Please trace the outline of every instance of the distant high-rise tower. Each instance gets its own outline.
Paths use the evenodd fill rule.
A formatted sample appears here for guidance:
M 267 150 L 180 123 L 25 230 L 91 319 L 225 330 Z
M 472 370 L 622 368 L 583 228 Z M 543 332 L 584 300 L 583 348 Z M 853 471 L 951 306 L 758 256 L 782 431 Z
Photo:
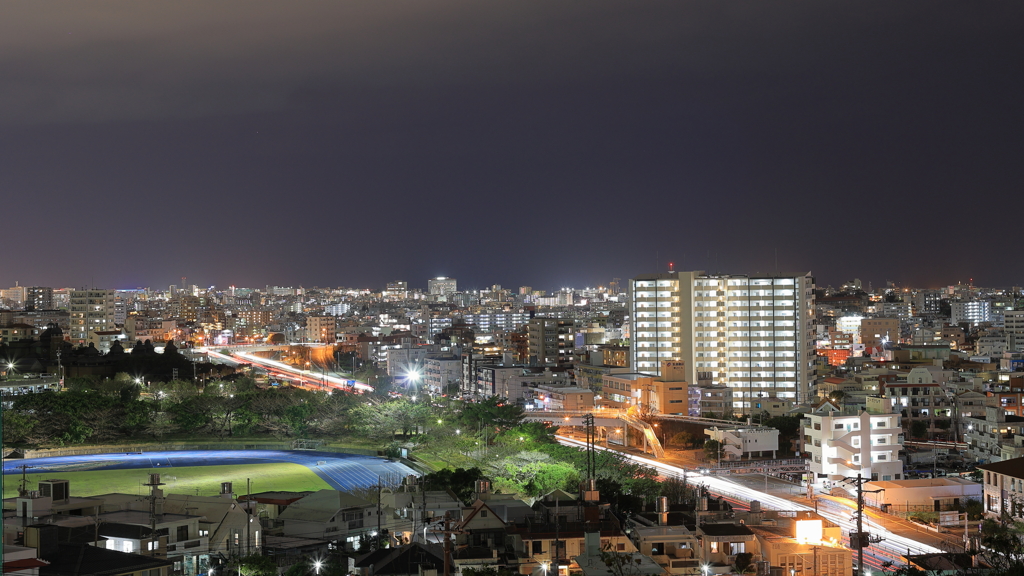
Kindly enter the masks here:
M 799 402 L 808 401 L 813 377 L 814 352 L 811 334 L 814 305 L 814 281 L 810 274 L 795 276 L 709 275 L 700 270 L 639 276 L 630 281 L 631 367 L 638 372 L 658 374 L 663 361 L 685 361 L 690 382 L 707 381 L 732 388 L 732 406 L 735 413 L 749 413 L 758 409 L 758 398 L 789 398 Z
M 428 293 L 435 295 L 445 295 L 453 293 L 457 291 L 457 281 L 455 278 L 443 277 L 428 279 Z

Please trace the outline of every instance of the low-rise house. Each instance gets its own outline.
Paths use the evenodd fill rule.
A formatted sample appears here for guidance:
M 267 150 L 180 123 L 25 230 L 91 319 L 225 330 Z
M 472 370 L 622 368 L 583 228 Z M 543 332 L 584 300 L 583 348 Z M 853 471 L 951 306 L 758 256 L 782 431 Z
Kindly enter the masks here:
M 699 542 L 698 556 L 704 563 L 720 567 L 726 567 L 735 565 L 737 554 L 748 552 L 755 539 L 754 534 L 746 524 L 722 523 L 705 523 L 697 526 L 696 532 Z M 716 570 L 715 573 L 722 573 Z
M 696 576 L 700 570 L 700 562 L 697 556 L 699 545 L 696 535 L 682 525 L 667 525 L 645 526 L 635 525 L 632 531 L 632 535 L 640 553 L 650 557 L 670 574 L 677 575 Z
M 290 491 L 272 491 L 240 496 L 238 500 L 242 502 L 252 501 L 256 504 L 251 512 L 267 520 L 265 527 L 269 528 L 275 526 L 280 515 L 289 505 L 313 493 L 309 491 L 294 492 Z
M 933 478 L 868 482 L 864 486 L 864 499 L 865 505 L 887 511 L 894 510 L 915 511 L 941 511 L 956 510 L 967 500 L 981 501 L 983 496 L 983 485 L 968 479 L 955 477 Z
M 153 556 L 113 551 L 85 544 L 58 544 L 56 553 L 44 557 L 48 564 L 39 569 L 39 576 L 167 576 L 172 573 L 173 562 Z
M 779 429 L 761 426 L 750 426 L 720 427 L 716 426 L 703 431 L 709 438 L 720 443 L 722 459 L 730 460 L 750 458 L 775 457 L 779 447 Z
M 852 572 L 852 551 L 841 544 L 839 527 L 822 528 L 823 520 L 819 519 L 798 520 L 788 526 L 751 526 L 750 529 L 756 536 L 752 549 L 759 561 L 766 563 L 773 568 L 778 567 L 783 574 L 799 574 L 821 576 L 846 576 Z M 801 537 L 799 526 L 804 523 L 811 524 L 810 529 L 814 534 L 810 539 Z M 829 530 L 833 533 L 831 537 L 822 534 Z
M 975 418 L 984 418 L 986 415 L 987 395 L 978 391 L 970 390 L 961 392 L 955 396 L 955 407 L 960 419 Z M 963 439 L 963 423 L 959 432 Z
M 325 540 L 295 537 L 266 535 L 262 549 L 263 555 L 271 558 L 279 569 L 284 569 L 300 562 L 307 562 L 309 558 L 326 557 L 330 552 L 330 543 Z
M 986 406 L 984 417 L 962 418 L 964 429 L 964 440 L 968 445 L 966 451 L 969 458 L 981 463 L 997 462 L 1024 456 L 1024 416 L 1009 415 L 1001 407 Z
M 952 400 L 942 385 L 934 381 L 930 372 L 922 368 L 916 368 L 909 373 L 906 381 L 887 382 L 883 386 L 883 394 L 889 401 L 889 407 L 893 412 L 903 415 L 904 425 L 908 427 L 914 422 L 922 422 L 926 424 L 928 437 L 949 432 L 952 413 Z
M 38 552 L 35 548 L 4 543 L 2 551 L 3 574 L 6 576 L 38 576 L 40 567 L 45 566 L 46 562 L 38 558 Z
M 21 565 L 10 567 L 16 570 L 30 565 L 38 570 L 38 576 L 167 576 L 172 573 L 173 562 L 163 559 L 159 555 L 127 553 L 96 545 L 92 542 L 79 542 L 71 543 L 61 542 L 59 538 L 60 528 L 54 524 L 36 524 L 25 528 L 25 548 L 34 548 L 37 561 L 33 562 L 21 551 Z M 5 574 L 9 574 L 7 563 L 8 559 L 5 554 L 4 562 Z
M 426 545 L 418 543 L 378 550 L 357 558 L 354 560 L 355 573 L 361 576 L 434 576 L 444 573 L 445 564 L 443 547 L 439 545 Z
M 983 476 L 984 512 L 988 517 L 997 518 L 1005 513 L 1017 521 L 1024 519 L 1024 457 L 1015 458 L 983 465 L 978 467 L 982 472 Z
M 400 543 L 411 543 L 418 539 L 422 542 L 423 530 L 433 519 L 442 518 L 447 514 L 458 517 L 464 505 L 449 491 L 423 491 L 413 484 L 398 492 L 382 492 L 381 497 L 382 512 L 384 516 L 383 528 L 387 529 L 394 541 Z
M 263 530 L 256 517 L 247 513 L 241 504 L 234 499 L 229 483 L 224 483 L 219 496 L 199 496 L 183 494 L 167 494 L 159 500 L 158 533 L 167 536 L 166 549 L 167 558 L 175 563 L 175 570 L 190 574 L 202 573 L 211 556 L 245 555 L 259 551 L 263 542 Z M 108 521 L 149 527 L 150 497 L 127 494 L 107 494 L 95 497 L 104 501 L 104 513 L 100 516 Z
M 589 533 L 582 553 L 572 558 L 584 576 L 615 576 L 626 571 L 632 576 L 657 576 L 666 574 L 666 570 L 651 557 L 637 552 L 608 552 L 601 547 L 601 541 L 598 533 Z M 697 576 L 696 571 L 687 575 Z M 606 562 L 606 557 L 611 560 Z M 617 569 L 612 567 L 621 566 Z
M 690 412 L 689 384 L 686 380 L 684 362 L 663 362 L 661 376 L 641 372 L 609 374 L 602 378 L 602 395 L 604 403 L 615 409 L 627 409 L 633 406 L 643 406 L 657 413 L 686 415 Z
M 588 411 L 593 410 L 595 403 L 595 395 L 592 390 L 573 386 L 538 386 L 525 394 L 526 403 L 537 409 L 544 409 L 558 411 Z
M 724 414 L 732 414 L 732 390 L 728 387 L 704 382 L 697 385 L 693 385 L 688 388 L 688 412 L 690 416 L 711 417 L 721 418 Z
M 375 535 L 378 522 L 383 523 L 383 518 L 378 518 L 378 507 L 371 502 L 344 492 L 333 490 L 319 490 L 291 504 L 277 518 L 282 524 L 282 535 L 328 540 L 348 550 L 358 550 L 360 537 L 367 534 Z
M 112 345 L 116 342 L 127 342 L 127 334 L 121 329 L 112 330 L 90 331 L 88 335 L 87 343 L 93 345 L 100 353 L 105 354 L 110 352 Z

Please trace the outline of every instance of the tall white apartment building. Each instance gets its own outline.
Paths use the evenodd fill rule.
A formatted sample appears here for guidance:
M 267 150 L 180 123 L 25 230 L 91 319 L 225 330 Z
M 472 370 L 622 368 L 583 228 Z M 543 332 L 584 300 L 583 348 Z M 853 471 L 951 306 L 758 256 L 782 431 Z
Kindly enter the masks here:
M 809 467 L 814 484 L 820 490 L 827 490 L 834 486 L 849 487 L 837 483 L 846 478 L 854 478 L 858 476 L 875 481 L 901 480 L 903 476 L 903 465 L 899 458 L 903 440 L 903 432 L 899 415 L 886 410 L 884 398 L 877 398 L 875 404 L 869 403 L 869 410 L 856 413 L 843 411 L 836 405 L 828 401 L 822 403 L 804 417 L 802 422 L 804 451 L 810 454 Z
M 89 341 L 89 332 L 108 331 L 115 329 L 115 308 L 116 298 L 114 290 L 100 289 L 87 289 L 83 290 L 75 290 L 71 293 L 69 302 L 70 324 L 70 337 L 72 345 L 84 345 Z
M 634 371 L 659 375 L 663 361 L 684 361 L 689 370 L 688 382 L 708 381 L 731 389 L 731 405 L 734 412 L 747 413 L 753 403 L 755 411 L 760 398 L 788 398 L 800 403 L 809 400 L 813 380 L 813 340 L 814 280 L 809 273 L 797 276 L 710 275 L 700 271 L 683 271 L 640 276 L 630 280 L 631 366 Z

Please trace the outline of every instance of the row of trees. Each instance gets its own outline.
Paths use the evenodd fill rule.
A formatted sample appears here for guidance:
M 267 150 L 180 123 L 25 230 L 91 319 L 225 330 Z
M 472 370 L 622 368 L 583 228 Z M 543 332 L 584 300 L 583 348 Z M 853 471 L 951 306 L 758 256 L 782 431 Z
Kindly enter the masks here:
M 126 374 L 119 374 L 116 378 L 103 380 L 83 378 L 69 381 L 66 391 L 37 393 L 17 397 L 3 420 L 4 443 L 14 445 L 58 445 L 138 440 L 147 438 L 261 436 L 281 438 L 329 437 L 380 429 L 391 424 L 374 423 L 380 413 L 363 406 L 380 401 L 372 397 L 346 393 L 326 393 L 288 387 L 260 388 L 249 378 L 215 381 L 202 386 L 186 381 L 154 383 L 144 390 L 137 381 Z M 397 419 L 403 410 L 390 411 Z
M 523 410 L 495 399 L 477 403 L 440 398 L 430 400 L 423 396 L 419 402 L 371 394 L 331 393 L 288 387 L 260 388 L 248 377 L 210 382 L 204 386 L 188 381 L 155 382 L 144 388 L 138 380 L 123 372 L 112 379 L 81 378 L 68 380 L 66 391 L 37 393 L 16 397 L 2 422 L 5 444 L 43 446 L 126 441 L 130 440 L 205 437 L 332 438 L 349 435 L 374 440 L 384 446 L 396 440 L 405 441 L 427 431 L 436 432 L 435 448 L 455 454 L 473 450 L 478 436 L 493 444 L 498 433 L 521 425 Z M 528 428 L 523 432 L 533 439 L 537 431 Z

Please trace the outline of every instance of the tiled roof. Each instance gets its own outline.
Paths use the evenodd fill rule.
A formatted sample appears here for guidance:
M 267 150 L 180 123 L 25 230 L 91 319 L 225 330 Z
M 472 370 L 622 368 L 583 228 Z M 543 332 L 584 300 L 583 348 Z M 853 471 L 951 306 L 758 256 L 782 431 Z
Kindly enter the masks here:
M 1024 478 L 1024 457 L 1022 457 L 978 466 L 979 469 L 1017 478 Z

